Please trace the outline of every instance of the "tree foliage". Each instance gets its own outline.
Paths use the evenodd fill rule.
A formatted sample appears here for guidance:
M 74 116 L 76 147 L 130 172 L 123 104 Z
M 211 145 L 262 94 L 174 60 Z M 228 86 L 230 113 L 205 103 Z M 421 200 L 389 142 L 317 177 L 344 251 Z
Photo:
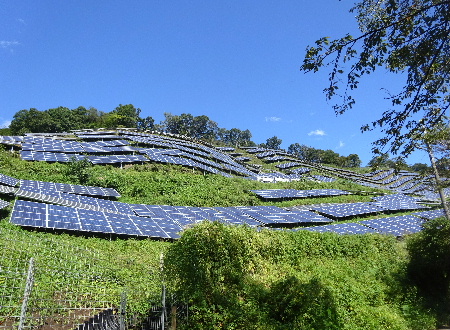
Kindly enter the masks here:
M 151 129 L 154 125 L 154 121 L 152 117 L 140 118 L 141 109 L 135 108 L 132 104 L 124 105 L 121 104 L 112 111 L 108 113 L 103 112 L 91 107 L 87 109 L 81 106 L 74 109 L 70 109 L 62 106 L 41 111 L 34 108 L 20 110 L 14 116 L 9 128 L 12 134 L 37 133 L 58 133 L 87 128 L 99 128 L 104 127 L 108 128 L 127 127 L 134 127 L 142 129 Z
M 206 115 L 198 116 L 194 116 L 191 114 L 184 113 L 180 115 L 173 115 L 170 113 L 164 113 L 165 119 L 161 124 L 161 128 L 166 131 L 170 133 L 189 136 L 189 137 L 199 139 L 203 139 L 208 141 L 212 141 L 217 139 L 218 128 L 217 123 L 211 120 Z
M 392 108 L 385 111 L 379 119 L 362 127 L 362 132 L 380 127 L 385 136 L 372 143 L 374 153 L 390 152 L 408 155 L 415 149 L 414 140 L 421 136 L 430 128 L 443 121 L 445 112 L 450 106 L 449 84 L 450 80 L 450 0 L 361 0 L 351 10 L 356 16 L 361 32 L 361 36 L 355 37 L 348 34 L 339 39 L 331 40 L 327 37 L 317 40 L 314 46 L 308 47 L 300 70 L 307 72 L 315 72 L 326 66 L 332 67 L 329 74 L 329 86 L 324 90 L 327 98 L 341 97 L 341 101 L 334 106 L 335 113 L 342 114 L 356 104 L 351 92 L 358 87 L 362 77 L 371 73 L 381 67 L 392 73 L 400 73 L 406 75 L 406 82 L 400 91 L 391 94 L 389 98 L 392 102 Z M 339 91 L 343 84 L 343 92 Z
M 361 167 L 361 160 L 357 154 L 351 154 L 348 156 L 342 156 L 335 152 L 331 150 L 324 150 L 318 149 L 297 143 L 293 143 L 288 148 L 288 152 L 293 154 L 299 158 L 306 161 L 316 163 L 324 163 L 344 167 Z
M 224 128 L 220 128 L 218 133 L 219 141 L 224 143 L 226 145 L 236 147 L 242 146 L 247 147 L 256 145 L 251 141 L 252 135 L 248 129 L 243 131 L 237 128 L 233 128 L 229 130 Z
M 278 150 L 279 150 L 282 142 L 283 141 L 276 136 L 274 136 L 272 137 L 267 139 L 265 144 L 263 144 L 264 147 L 269 149 Z

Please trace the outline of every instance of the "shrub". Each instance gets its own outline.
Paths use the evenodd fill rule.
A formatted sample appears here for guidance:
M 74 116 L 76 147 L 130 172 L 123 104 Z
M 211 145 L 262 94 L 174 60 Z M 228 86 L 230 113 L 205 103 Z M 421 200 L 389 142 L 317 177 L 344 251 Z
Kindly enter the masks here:
M 418 287 L 420 291 L 431 304 L 438 308 L 442 315 L 447 315 L 447 322 L 450 321 L 448 316 L 450 312 L 450 223 L 446 218 L 438 218 L 424 224 L 424 230 L 410 238 L 407 242 L 407 248 L 410 255 L 410 261 L 408 267 L 408 272 L 411 278 Z

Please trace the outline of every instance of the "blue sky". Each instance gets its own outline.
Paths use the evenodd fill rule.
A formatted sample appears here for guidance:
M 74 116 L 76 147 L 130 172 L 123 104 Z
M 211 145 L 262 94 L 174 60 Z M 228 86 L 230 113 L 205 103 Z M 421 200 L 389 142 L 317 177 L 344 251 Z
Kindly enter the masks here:
M 158 124 L 164 118 L 163 113 L 205 115 L 224 128 L 250 129 L 254 143 L 262 143 L 274 135 L 283 140 L 282 148 L 298 143 L 322 149 L 330 149 L 342 155 L 357 153 L 365 165 L 372 158 L 371 143 L 381 135 L 379 131 L 360 134 L 361 125 L 379 118 L 389 105 L 381 88 L 386 87 L 394 91 L 400 87 L 403 79 L 380 72 L 363 83 L 357 93 L 357 105 L 349 112 L 337 118 L 322 92 L 327 83 L 327 71 L 307 75 L 299 71 L 306 47 L 322 36 L 336 38 L 348 33 L 357 36 L 357 24 L 352 14 L 348 12 L 351 2 L 338 0 L 292 1 L 245 0 L 233 1 L 150 1 L 146 0 L 122 1 L 111 0 L 77 1 L 73 0 L 49 1 L 0 0 L 0 126 L 5 127 L 18 110 L 33 108 L 41 110 L 62 106 L 73 108 L 80 106 L 92 107 L 109 112 L 120 104 L 131 104 L 142 110 L 142 116 L 152 116 Z M 416 153 L 406 161 L 411 164 L 417 162 L 428 163 L 426 154 Z

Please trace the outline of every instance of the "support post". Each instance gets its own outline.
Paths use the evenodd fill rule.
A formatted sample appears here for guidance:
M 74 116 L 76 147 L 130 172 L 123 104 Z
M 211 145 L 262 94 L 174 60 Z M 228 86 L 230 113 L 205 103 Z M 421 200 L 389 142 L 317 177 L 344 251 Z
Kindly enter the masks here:
M 127 296 L 126 291 L 123 291 L 121 295 L 121 301 L 119 315 L 119 324 L 120 330 L 125 330 L 125 325 L 126 323 L 125 318 L 126 312 Z
M 23 330 L 25 325 L 26 316 L 28 305 L 28 301 L 32 291 L 32 289 L 34 282 L 34 258 L 30 258 L 28 270 L 27 279 L 22 303 L 21 312 L 19 323 L 18 330 Z
M 430 145 L 427 143 L 426 145 L 430 160 L 434 173 L 436 183 L 437 187 L 446 217 L 450 222 L 450 211 L 448 206 L 446 202 L 445 195 L 443 189 L 441 185 L 441 180 L 437 169 L 436 162 L 433 151 Z
M 166 291 L 164 277 L 164 255 L 162 252 L 160 255 L 160 268 L 162 283 L 162 288 L 161 303 L 162 307 L 161 316 L 161 330 L 165 330 L 166 302 Z

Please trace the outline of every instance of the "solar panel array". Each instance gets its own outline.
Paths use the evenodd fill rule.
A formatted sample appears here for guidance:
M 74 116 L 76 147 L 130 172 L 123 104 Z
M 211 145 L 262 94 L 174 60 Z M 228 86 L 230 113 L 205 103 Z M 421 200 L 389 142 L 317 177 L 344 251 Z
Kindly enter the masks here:
M 274 206 L 198 207 L 130 204 L 73 194 L 75 191 L 94 195 L 105 194 L 102 187 L 91 187 L 39 181 L 21 180 L 20 188 L 5 186 L 8 192 L 14 192 L 17 196 L 52 203 L 48 204 L 19 200 L 15 203 L 11 217 L 11 222 L 23 226 L 97 233 L 178 239 L 180 231 L 202 220 L 218 221 L 229 224 L 246 225 L 257 227 L 271 227 L 276 228 L 297 226 L 301 224 L 315 225 L 333 222 L 333 219 L 341 219 L 370 214 L 381 213 L 389 209 L 389 207 L 381 208 L 377 203 L 395 204 L 396 202 L 415 204 L 414 208 L 420 208 L 416 198 L 398 194 L 375 197 L 375 202 L 365 203 L 333 204 L 323 204 L 288 210 Z M 419 231 L 424 220 L 443 216 L 443 210 L 417 212 L 412 215 L 361 221 L 357 223 L 346 223 L 302 228 L 300 229 L 323 232 L 334 232 L 342 234 L 357 234 L 374 232 L 401 236 Z M 312 190 L 317 195 L 331 192 L 327 190 Z M 0 208 L 8 206 L 8 202 L 0 203 Z M 70 190 L 72 194 L 64 192 Z M 342 193 L 337 190 L 333 193 Z
M 290 162 L 286 163 L 283 163 L 275 165 L 275 167 L 282 169 L 288 169 L 293 167 L 302 165 L 301 163 L 297 162 Z
M 0 185 L 0 193 L 3 194 L 14 194 L 17 190 L 19 188 L 17 188 L 10 186 Z
M 359 222 L 384 234 L 388 234 L 398 236 L 398 237 L 418 232 L 422 230 L 422 224 L 426 221 L 416 216 L 410 215 L 403 215 L 405 216 L 400 216 L 370 220 L 366 220 Z
M 0 136 L 0 144 L 12 145 L 21 144 L 23 141 L 24 137 L 22 136 Z
M 311 175 L 310 177 L 311 179 L 323 182 L 333 182 L 337 180 L 334 178 L 329 177 L 321 175 Z
M 15 196 L 23 197 L 34 200 L 44 202 L 73 207 L 112 213 L 136 215 L 129 205 L 130 204 L 125 203 L 80 195 L 73 194 L 57 191 L 34 191 L 18 189 Z
M 10 186 L 14 187 L 15 186 L 19 183 L 20 180 L 3 174 L 0 174 L 0 183 Z
M 45 191 L 43 192 L 53 191 L 57 191 L 75 194 L 96 196 L 115 197 L 120 197 L 120 194 L 114 188 L 110 188 L 89 186 L 60 183 L 30 180 L 20 180 L 20 189 L 29 191 L 38 192 Z
M 431 210 L 418 212 L 412 213 L 413 215 L 429 220 L 435 219 L 440 217 L 444 217 L 445 215 L 444 209 L 437 209 L 435 210 Z
M 48 229 L 54 229 L 69 230 L 94 233 L 112 234 L 161 238 L 179 238 L 178 233 L 182 229 L 168 220 L 164 223 L 158 224 L 153 219 L 121 214 L 114 214 L 50 204 L 18 200 L 15 203 L 11 216 L 11 222 L 18 225 L 29 227 L 34 227 Z
M 316 232 L 332 232 L 340 234 L 359 234 L 374 233 L 390 235 L 401 237 L 410 234 L 416 233 L 422 230 L 422 225 L 425 220 L 412 215 L 407 215 L 403 216 L 399 216 L 375 219 L 371 220 L 366 220 L 354 223 L 343 223 L 311 227 L 299 228 L 293 230 L 304 230 Z
M 107 156 L 87 156 L 87 159 L 93 164 L 112 164 L 133 163 L 139 163 L 148 162 L 149 160 L 148 158 L 142 155 L 109 155 Z
M 316 197 L 333 196 L 346 195 L 351 193 L 342 190 L 334 189 L 319 189 L 307 190 L 285 189 L 268 189 L 264 190 L 250 190 L 256 194 L 263 199 L 290 199 L 301 198 Z
M 6 208 L 6 207 L 10 205 L 10 203 L 6 201 L 0 199 L 0 209 Z
M 58 162 L 70 162 L 74 160 L 78 161 L 86 158 L 86 156 L 77 154 L 60 153 L 50 152 L 33 151 L 22 150 L 20 153 L 21 159 L 28 161 L 35 161 Z
M 379 196 L 372 198 L 376 201 L 372 203 L 381 208 L 391 211 L 402 211 L 423 209 L 428 207 L 418 204 L 419 200 L 418 198 L 412 197 L 402 194 L 393 194 L 391 195 Z
M 297 231 L 300 230 L 304 230 L 316 232 L 332 232 L 340 234 L 359 234 L 374 233 L 378 233 L 378 231 L 367 226 L 365 226 L 359 223 L 341 223 L 337 224 L 325 225 L 319 226 L 293 229 Z
M 344 219 L 359 216 L 369 215 L 383 212 L 386 210 L 372 203 L 357 202 L 359 203 L 328 204 L 324 204 L 312 207 L 311 209 L 321 214 L 329 217 L 333 219 Z

